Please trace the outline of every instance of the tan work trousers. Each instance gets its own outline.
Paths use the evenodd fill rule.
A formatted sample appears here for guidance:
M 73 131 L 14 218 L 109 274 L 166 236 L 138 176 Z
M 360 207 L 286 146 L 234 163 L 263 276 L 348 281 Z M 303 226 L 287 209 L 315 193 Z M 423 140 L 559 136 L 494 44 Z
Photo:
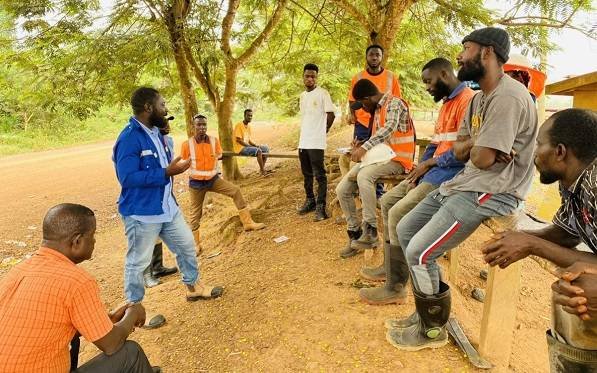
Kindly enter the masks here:
M 214 182 L 211 188 L 207 188 L 199 189 L 189 188 L 191 204 L 191 215 L 190 220 L 191 230 L 195 231 L 195 230 L 199 229 L 202 212 L 203 203 L 207 192 L 212 192 L 224 195 L 232 198 L 235 205 L 238 210 L 244 209 L 247 205 L 243 197 L 239 187 L 219 177 Z

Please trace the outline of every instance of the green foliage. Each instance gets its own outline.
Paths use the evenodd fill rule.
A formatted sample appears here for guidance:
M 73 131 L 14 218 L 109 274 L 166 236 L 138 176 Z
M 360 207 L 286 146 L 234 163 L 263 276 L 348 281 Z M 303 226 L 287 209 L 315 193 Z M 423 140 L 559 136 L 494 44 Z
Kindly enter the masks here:
M 139 85 L 148 84 L 156 87 L 167 97 L 171 112 L 180 118 L 182 114 L 178 73 L 174 62 L 171 41 L 161 15 L 173 2 L 169 0 L 137 0 L 115 1 L 107 11 L 99 0 L 34 0 L 26 1 L 0 0 L 0 131 L 3 149 L 25 133 L 30 137 L 41 136 L 55 142 L 61 135 L 71 141 L 102 133 L 93 121 L 104 121 L 111 106 L 113 113 L 126 112 L 130 93 Z M 303 89 L 302 68 L 305 63 L 312 62 L 320 65 L 319 84 L 327 89 L 336 103 L 345 111 L 350 78 L 365 66 L 364 52 L 370 37 L 360 21 L 333 1 L 295 0 L 290 3 L 282 21 L 269 40 L 237 75 L 235 96 L 237 105 L 233 120 L 239 120 L 242 107 L 253 107 L 274 117 L 295 116 L 298 109 L 298 96 Z M 591 35 L 591 25 L 579 24 L 574 16 L 578 11 L 592 9 L 590 0 L 524 0 L 512 2 L 510 9 L 502 14 L 487 8 L 482 0 L 419 0 L 405 10 L 386 67 L 399 74 L 404 97 L 415 107 L 435 107 L 420 81 L 420 67 L 430 59 L 441 55 L 454 61 L 460 49 L 460 38 L 468 31 L 483 25 L 498 24 L 508 28 L 514 44 L 525 47 L 523 53 L 537 56 L 556 47 L 548 42 L 548 30 L 540 25 L 557 26 L 563 22 Z M 225 2 L 218 0 L 191 1 L 188 15 L 185 19 L 185 36 L 200 70 L 217 92 L 223 92 L 225 84 L 225 56 L 221 49 L 222 20 L 226 12 Z M 252 43 L 267 23 L 277 2 L 273 0 L 241 0 L 229 42 L 235 58 Z M 200 111 L 213 115 L 212 104 L 193 79 Z M 356 8 L 367 11 L 381 2 L 370 0 L 352 0 Z M 378 7 L 380 16 L 388 9 L 389 0 Z M 33 149 L 35 145 L 23 143 L 15 147 Z

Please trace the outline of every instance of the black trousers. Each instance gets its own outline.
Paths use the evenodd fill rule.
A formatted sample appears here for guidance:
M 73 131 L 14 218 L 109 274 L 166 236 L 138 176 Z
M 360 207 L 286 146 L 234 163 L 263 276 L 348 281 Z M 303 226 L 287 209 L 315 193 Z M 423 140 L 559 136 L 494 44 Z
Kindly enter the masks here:
M 299 158 L 302 172 L 304 179 L 304 185 L 305 193 L 307 198 L 315 198 L 313 190 L 313 179 L 315 178 L 318 184 L 316 203 L 319 205 L 325 205 L 326 201 L 327 185 L 327 178 L 324 166 L 324 150 L 320 149 L 299 149 Z
M 77 369 L 71 370 L 77 373 L 99 373 L 108 372 L 131 373 L 152 373 L 153 370 L 143 350 L 139 344 L 128 339 L 121 348 L 115 353 L 109 356 L 103 353 L 96 356 Z

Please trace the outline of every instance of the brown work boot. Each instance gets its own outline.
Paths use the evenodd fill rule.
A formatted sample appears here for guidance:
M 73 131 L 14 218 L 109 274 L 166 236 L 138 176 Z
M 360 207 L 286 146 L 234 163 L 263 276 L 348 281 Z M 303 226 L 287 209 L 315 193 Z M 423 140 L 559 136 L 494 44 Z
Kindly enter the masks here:
M 196 284 L 192 285 L 186 285 L 186 300 L 191 302 L 196 301 L 202 299 L 213 299 L 222 296 L 224 290 L 223 286 L 212 286 L 205 284 L 201 282 L 197 282 Z
M 261 223 L 258 223 L 254 222 L 251 216 L 250 212 L 249 207 L 247 207 L 243 209 L 238 211 L 240 220 L 242 224 L 245 231 L 255 230 L 259 230 L 265 228 L 265 224 Z
M 202 251 L 202 247 L 200 243 L 200 235 L 199 228 L 195 229 L 197 230 L 192 231 L 196 247 L 196 255 L 198 256 L 200 255 Z
M 359 294 L 361 300 L 366 303 L 372 305 L 402 304 L 405 304 L 407 296 L 407 292 L 403 284 L 399 283 L 392 287 L 385 286 L 373 288 L 364 288 L 360 289 Z

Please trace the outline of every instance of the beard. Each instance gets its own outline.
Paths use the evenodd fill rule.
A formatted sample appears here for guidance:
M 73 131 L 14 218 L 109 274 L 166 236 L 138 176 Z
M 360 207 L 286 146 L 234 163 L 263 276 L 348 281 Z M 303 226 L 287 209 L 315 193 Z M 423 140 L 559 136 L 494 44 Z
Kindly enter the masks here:
M 482 66 L 481 61 L 481 54 L 480 52 L 470 61 L 464 62 L 462 66 L 458 72 L 457 76 L 460 81 L 473 81 L 477 82 L 486 74 L 486 69 Z
M 376 65 L 371 65 L 368 61 L 367 63 L 367 67 L 371 69 L 376 69 L 380 67 L 381 63 L 382 62 L 378 62 Z
M 168 120 L 163 116 L 158 115 L 155 111 L 153 111 L 150 116 L 149 120 L 150 124 L 160 129 L 164 128 L 168 125 Z
M 435 88 L 435 92 L 433 96 L 435 102 L 438 102 L 444 98 L 449 96 L 451 92 L 450 89 L 444 81 L 440 79 L 440 80 L 437 81 Z
M 560 180 L 559 176 L 552 172 L 546 171 L 539 171 L 540 177 L 540 182 L 543 184 L 550 184 L 555 183 L 555 182 Z

